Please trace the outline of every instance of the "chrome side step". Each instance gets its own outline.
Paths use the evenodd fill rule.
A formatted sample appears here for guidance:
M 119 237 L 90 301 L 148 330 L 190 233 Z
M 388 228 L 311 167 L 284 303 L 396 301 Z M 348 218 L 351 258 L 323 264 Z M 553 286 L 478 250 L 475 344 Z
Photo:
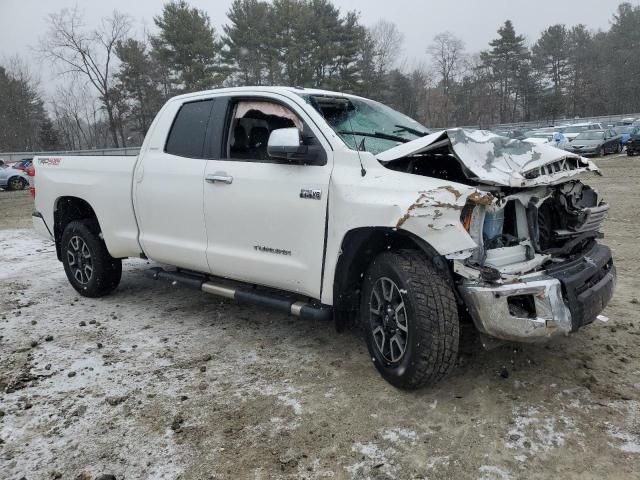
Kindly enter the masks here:
M 325 305 L 314 305 L 306 302 L 298 301 L 287 297 L 249 289 L 235 288 L 212 282 L 208 277 L 180 271 L 167 271 L 159 267 L 154 267 L 143 272 L 147 276 L 156 280 L 160 279 L 201 291 L 233 300 L 240 304 L 249 304 L 265 306 L 300 318 L 321 321 L 332 321 L 332 308 Z

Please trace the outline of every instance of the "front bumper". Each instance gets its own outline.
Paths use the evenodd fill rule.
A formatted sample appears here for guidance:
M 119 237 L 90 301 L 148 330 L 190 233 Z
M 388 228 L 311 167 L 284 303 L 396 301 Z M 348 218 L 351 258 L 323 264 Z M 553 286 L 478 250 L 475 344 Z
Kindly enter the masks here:
M 509 341 L 534 342 L 575 331 L 592 322 L 605 307 L 613 295 L 616 279 L 616 272 L 609 247 L 595 244 L 593 248 L 578 258 L 553 265 L 543 272 L 519 282 L 497 285 L 466 282 L 459 287 L 460 293 L 464 300 L 479 331 L 487 335 Z

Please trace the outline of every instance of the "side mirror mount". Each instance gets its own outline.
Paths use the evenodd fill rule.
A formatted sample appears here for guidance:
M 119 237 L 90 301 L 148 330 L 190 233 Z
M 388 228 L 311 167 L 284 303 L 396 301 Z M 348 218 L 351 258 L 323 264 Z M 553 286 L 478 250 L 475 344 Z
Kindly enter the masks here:
M 268 155 L 272 158 L 286 160 L 292 162 L 304 162 L 308 149 L 307 145 L 303 144 L 303 140 L 301 135 L 299 129 L 295 127 L 290 128 L 284 128 L 273 130 L 270 134 L 268 141 L 267 150 Z

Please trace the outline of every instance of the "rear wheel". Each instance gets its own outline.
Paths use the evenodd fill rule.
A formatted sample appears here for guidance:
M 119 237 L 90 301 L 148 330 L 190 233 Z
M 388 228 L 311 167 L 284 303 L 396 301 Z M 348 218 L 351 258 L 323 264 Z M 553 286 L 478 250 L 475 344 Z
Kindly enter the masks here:
M 23 190 L 28 185 L 28 181 L 23 178 L 18 176 L 13 176 L 15 177 L 11 177 L 8 181 L 8 190 Z
M 63 232 L 61 241 L 62 259 L 66 275 L 73 288 L 85 297 L 100 297 L 108 294 L 114 290 L 120 282 L 122 269 L 121 260 L 111 257 L 104 242 L 100 237 L 100 231 L 97 222 L 89 220 L 71 221 Z
M 376 367 L 385 380 L 398 388 L 415 389 L 438 381 L 451 371 L 457 358 L 459 335 L 459 323 L 456 303 L 452 288 L 444 277 L 420 251 L 402 250 L 395 252 L 385 252 L 376 257 L 365 276 L 361 307 L 361 319 L 364 326 L 368 349 Z

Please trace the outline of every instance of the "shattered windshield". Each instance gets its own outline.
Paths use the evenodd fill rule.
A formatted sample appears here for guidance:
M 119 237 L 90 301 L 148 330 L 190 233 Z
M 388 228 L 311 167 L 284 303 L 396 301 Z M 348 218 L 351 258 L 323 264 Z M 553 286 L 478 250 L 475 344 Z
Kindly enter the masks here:
M 356 150 L 366 151 L 376 154 L 426 135 L 430 132 L 422 125 L 414 120 L 396 111 L 377 102 L 360 98 L 337 96 L 297 93 L 318 111 L 349 148 Z

